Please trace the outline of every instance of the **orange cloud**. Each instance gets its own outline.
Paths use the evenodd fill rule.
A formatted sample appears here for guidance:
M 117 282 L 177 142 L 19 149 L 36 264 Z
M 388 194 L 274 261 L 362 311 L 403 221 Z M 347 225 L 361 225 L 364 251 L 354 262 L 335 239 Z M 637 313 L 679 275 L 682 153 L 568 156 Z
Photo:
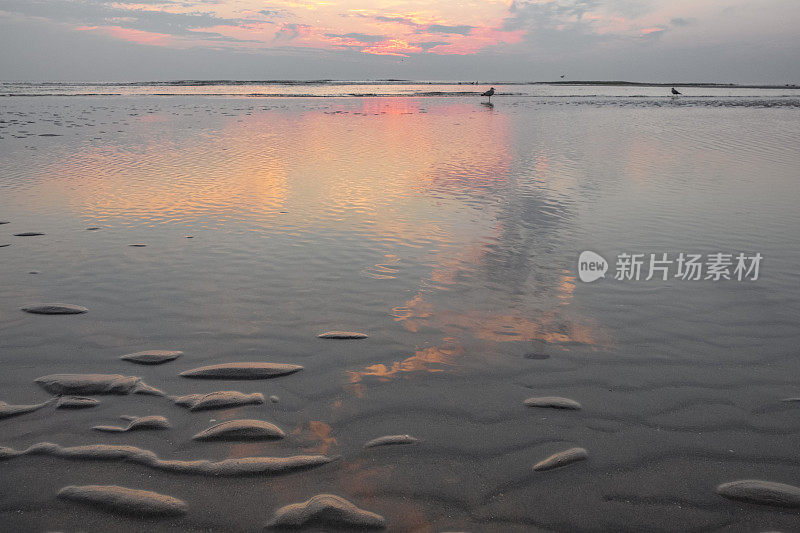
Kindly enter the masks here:
M 362 49 L 361 52 L 364 53 L 376 55 L 388 55 L 406 57 L 412 53 L 419 53 L 424 51 L 422 47 L 413 44 L 401 39 L 388 39 L 390 40 L 383 41 Z

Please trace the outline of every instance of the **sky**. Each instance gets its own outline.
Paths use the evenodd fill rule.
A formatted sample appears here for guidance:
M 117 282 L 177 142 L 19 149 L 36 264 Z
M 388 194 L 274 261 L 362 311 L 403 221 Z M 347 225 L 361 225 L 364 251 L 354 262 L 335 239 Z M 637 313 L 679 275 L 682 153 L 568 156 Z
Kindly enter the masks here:
M 266 80 L 271 79 L 384 79 L 518 81 L 577 80 L 616 80 L 661 82 L 800 83 L 800 0 L 345 0 L 0 0 L 0 79 L 7 81 L 128 81 L 198 79 Z

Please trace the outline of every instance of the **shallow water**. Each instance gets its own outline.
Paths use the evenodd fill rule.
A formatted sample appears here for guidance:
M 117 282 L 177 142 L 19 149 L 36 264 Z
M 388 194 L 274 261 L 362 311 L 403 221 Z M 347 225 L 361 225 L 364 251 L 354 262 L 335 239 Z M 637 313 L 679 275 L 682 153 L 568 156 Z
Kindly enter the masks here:
M 33 379 L 58 372 L 132 375 L 172 396 L 230 390 L 279 397 L 279 402 L 194 413 L 159 396 L 98 396 L 99 406 L 81 410 L 46 408 L 0 421 L 0 446 L 129 444 L 175 460 L 326 454 L 342 458 L 320 467 L 282 475 L 215 478 L 152 470 L 143 465 L 31 455 L 0 461 L 0 521 L 11 530 L 259 530 L 279 507 L 330 492 L 385 517 L 391 531 L 793 530 L 800 516 L 796 510 L 730 502 L 713 491 L 719 483 L 750 478 L 800 485 L 797 446 L 800 405 L 779 400 L 799 396 L 800 192 L 800 100 L 752 88 L 753 94 L 670 99 L 657 91 L 639 99 L 621 95 L 495 98 L 491 108 L 476 98 L 250 98 L 125 96 L 0 98 L 0 221 L 0 265 L 1 401 L 37 405 L 50 397 Z M 762 253 L 761 275 L 757 281 L 614 280 L 614 258 L 623 253 Z M 187 515 L 156 520 L 114 515 L 55 497 L 67 485 L 120 485 L 176 497 L 188 504 Z M 300 364 L 303 371 L 270 380 L 190 380 L 177 375 L 184 370 L 234 361 Z M 197 442 L 190 438 L 215 423 L 240 418 L 271 421 L 288 434 L 282 440 Z M 120 425 L 120 415 L 165 415 L 172 429 L 113 434 L 91 431 L 95 425 Z M 577 279 L 578 255 L 592 249 L 612 263 L 606 278 L 587 284 Z M 574 446 L 588 450 L 588 459 L 555 470 L 532 471 L 533 464 Z M 130 364 L 118 356 L 144 350 L 181 350 L 181 358 L 155 367 Z M 89 308 L 84 315 L 46 316 L 23 313 L 20 306 L 62 301 Z M 581 410 L 531 408 L 522 402 L 543 395 L 578 400 Z M 417 444 L 363 448 L 372 438 L 402 434 L 421 439 Z M 365 332 L 364 340 L 322 340 L 316 335 L 333 330 Z
M 220 80 L 212 81 L 186 80 L 182 81 L 107 82 L 18 82 L 0 81 L 0 96 L 86 96 L 90 95 L 143 96 L 179 96 L 290 97 L 313 98 L 350 97 L 448 97 L 478 96 L 491 86 L 496 87 L 496 97 L 576 98 L 589 97 L 634 98 L 671 96 L 670 86 L 629 84 L 623 82 L 565 83 L 530 82 L 526 83 L 481 81 L 469 82 L 387 80 L 361 81 L 343 81 L 333 80 L 301 81 L 297 80 L 247 81 Z M 696 84 L 680 88 L 684 99 L 717 97 L 742 98 L 767 97 L 771 99 L 800 96 L 800 85 L 771 86 L 743 85 Z

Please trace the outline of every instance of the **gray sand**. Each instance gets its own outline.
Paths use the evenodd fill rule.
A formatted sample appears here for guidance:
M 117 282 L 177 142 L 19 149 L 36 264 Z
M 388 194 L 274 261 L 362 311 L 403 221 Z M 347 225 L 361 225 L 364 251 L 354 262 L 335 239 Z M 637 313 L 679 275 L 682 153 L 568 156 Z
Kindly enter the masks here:
M 42 440 L 64 445 L 0 462 L 0 529 L 11 531 L 256 531 L 280 507 L 330 492 L 384 517 L 392 531 L 726 531 L 797 530 L 797 509 L 753 502 L 765 488 L 750 489 L 745 501 L 716 494 L 718 483 L 755 478 L 800 487 L 798 402 L 779 402 L 800 395 L 798 196 L 800 91 L 719 89 L 670 101 L 662 87 L 563 87 L 510 87 L 487 109 L 472 96 L 394 98 L 122 97 L 0 97 L 0 219 L 13 221 L 0 235 L 1 266 L 0 399 L 15 407 L 41 404 L 56 395 L 83 395 L 103 402 L 86 410 L 48 407 L 0 420 L 1 445 L 17 451 Z M 619 253 L 643 253 L 642 277 L 647 277 L 650 255 L 684 253 L 764 254 L 759 280 L 681 281 L 672 263 L 668 280 L 616 280 L 614 269 Z M 55 500 L 59 487 L 90 484 L 119 485 L 179 497 L 191 505 L 187 515 L 156 523 Z M 239 362 L 295 363 L 305 370 L 270 381 L 209 381 L 178 376 L 184 369 Z M 243 472 L 252 457 L 338 456 L 343 460 L 273 479 L 215 476 L 214 471 Z M 193 441 L 192 437 L 211 426 L 237 419 L 269 420 L 287 435 L 281 440 Z M 124 413 L 168 417 L 171 430 L 100 433 L 92 425 L 127 426 L 116 417 Z M 548 471 L 532 471 L 532 464 L 574 445 L 591 450 L 591 459 Z M 591 249 L 610 263 L 606 277 L 587 284 L 578 277 L 578 254 Z M 152 348 L 186 352 L 165 365 L 136 366 L 118 356 Z M 69 317 L 26 314 L 21 305 L 55 302 L 85 305 L 90 312 Z M 365 442 L 403 432 L 425 440 L 421 445 L 364 448 Z M 552 396 L 579 401 L 580 411 L 522 405 L 524 399 Z M 317 335 L 337 327 L 370 334 L 365 340 L 319 339 Z M 183 400 L 144 395 L 143 381 Z M 36 385 L 37 376 L 82 376 Z M 28 230 L 46 232 L 47 239 L 10 236 Z M 266 90 L 255 85 L 234 87 L 244 94 Z M 80 448 L 90 442 L 131 448 Z M 326 91 L 324 83 L 290 90 Z M 186 92 L 228 89 L 196 85 Z

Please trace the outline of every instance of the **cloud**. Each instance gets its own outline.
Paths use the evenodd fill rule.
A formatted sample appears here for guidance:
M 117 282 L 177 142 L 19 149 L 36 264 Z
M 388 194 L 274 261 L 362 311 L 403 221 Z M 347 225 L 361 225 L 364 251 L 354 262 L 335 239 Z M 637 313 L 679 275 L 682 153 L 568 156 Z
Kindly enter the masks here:
M 652 13 L 657 8 L 670 3 L 664 0 L 603 0 L 603 3 L 597 2 L 593 10 L 623 17 L 627 19 L 637 19 Z
M 122 3 L 137 6 L 146 4 L 161 5 L 172 4 L 176 2 L 150 1 L 130 1 L 101 2 L 88 0 L 78 1 L 34 0 L 4 0 L 0 6 L 3 11 L 20 15 L 45 19 L 55 22 L 71 24 L 84 28 L 88 27 L 109 28 L 108 34 L 126 40 L 151 44 L 161 44 L 167 41 L 163 36 L 182 37 L 188 39 L 211 39 L 238 40 L 217 33 L 203 32 L 203 28 L 230 26 L 238 26 L 252 21 L 239 18 L 223 18 L 209 12 L 198 12 L 182 13 L 136 7 L 121 7 Z M 151 40 L 140 38 L 125 38 L 125 36 L 143 36 L 134 32 L 143 32 L 162 36 Z M 122 30 L 133 30 L 126 33 Z
M 379 13 L 367 11 L 352 11 L 339 15 L 346 18 L 359 17 L 378 23 L 396 25 L 391 29 L 386 31 L 393 37 L 384 41 L 377 41 L 377 46 L 369 47 L 361 52 L 372 54 L 394 55 L 425 54 L 448 55 L 470 55 L 490 47 L 519 41 L 521 32 L 517 30 L 505 31 L 499 27 L 502 16 L 487 24 L 480 26 L 464 24 L 449 24 L 447 20 L 436 18 L 434 14 L 400 13 Z M 440 38 L 444 35 L 448 36 L 447 41 Z M 502 10 L 497 10 L 498 15 L 502 15 Z M 405 30 L 401 26 L 406 26 L 411 31 Z M 393 42 L 391 46 L 384 43 Z
M 89 78 L 170 77 L 247 76 L 263 67 L 265 59 L 284 77 L 303 77 L 308 71 L 324 77 L 369 77 L 472 78 L 478 71 L 483 79 L 548 79 L 566 72 L 570 78 L 664 80 L 694 78 L 716 81 L 796 82 L 800 75 L 794 55 L 800 44 L 795 22 L 800 20 L 800 2 L 792 0 L 735 0 L 704 0 L 700 2 L 655 0 L 485 0 L 466 2 L 421 2 L 410 0 L 374 3 L 333 0 L 0 0 L 0 46 L 14 53 L 0 54 L 0 71 L 5 78 Z M 385 61 L 383 55 L 414 56 L 413 61 Z
M 151 5 L 185 5 L 185 3 L 172 0 L 116 0 L 112 1 L 90 1 L 86 3 L 103 4 L 124 4 Z
M 409 18 L 400 16 L 391 16 L 377 15 L 369 16 L 371 15 L 358 14 L 360 16 L 368 18 L 372 18 L 377 21 L 386 22 L 391 22 L 409 25 L 412 26 L 418 26 L 417 22 Z
M 419 42 L 411 43 L 415 46 L 420 47 L 424 51 L 428 51 L 436 47 L 441 46 L 446 46 L 452 43 L 445 41 L 426 41 L 424 42 Z
M 172 47 L 213 46 L 255 51 L 301 49 L 350 51 L 378 55 L 471 55 L 492 49 L 494 54 L 506 51 L 524 52 L 534 57 L 562 57 L 582 52 L 615 40 L 642 43 L 643 39 L 656 40 L 670 28 L 688 24 L 689 18 L 674 18 L 668 23 L 653 17 L 640 20 L 632 17 L 651 12 L 654 0 L 512 0 L 510 4 L 492 4 L 492 8 L 482 7 L 489 16 L 477 18 L 465 8 L 454 8 L 433 4 L 424 11 L 401 11 L 403 3 L 393 4 L 397 11 L 355 10 L 340 12 L 336 1 L 307 2 L 300 0 L 229 2 L 225 0 L 0 0 L 0 10 L 78 27 L 82 27 L 130 42 Z M 287 6 L 298 7 L 296 14 L 287 10 Z M 476 20 L 486 21 L 471 25 Z
M 451 34 L 468 35 L 475 26 L 463 25 L 458 25 L 452 26 L 437 24 L 431 24 L 426 26 L 420 26 L 415 33 L 430 33 Z
M 173 38 L 169 35 L 130 29 L 117 26 L 106 26 L 102 28 L 95 26 L 83 27 L 75 28 L 79 31 L 97 31 L 101 33 L 115 38 L 124 41 L 153 46 L 167 46 L 173 44 Z
M 658 39 L 666 32 L 667 28 L 663 27 L 651 27 L 645 28 L 640 30 L 641 37 L 649 39 Z
M 293 47 L 313 49 L 342 50 L 346 49 L 377 55 L 440 54 L 472 54 L 484 48 L 508 41 L 509 37 L 496 27 L 502 19 L 503 5 L 494 8 L 498 17 L 486 25 L 460 24 L 460 13 L 454 17 L 452 11 L 436 7 L 424 12 L 398 12 L 362 11 L 336 12 L 336 3 L 305 2 L 298 0 L 276 0 L 269 2 L 226 4 L 225 0 L 0 0 L 0 9 L 29 18 L 40 18 L 74 27 L 94 28 L 98 32 L 130 42 L 172 47 L 203 46 L 228 43 L 261 43 L 248 48 L 259 50 Z M 351 18 L 351 23 L 344 25 L 335 24 L 336 15 Z M 301 8 L 299 15 L 286 10 L 289 5 Z M 364 24 L 357 23 L 352 17 L 363 17 Z M 305 13 L 316 6 L 312 15 Z
M 579 50 L 590 48 L 611 38 L 602 34 L 600 27 L 601 22 L 594 10 L 600 6 L 598 0 L 556 0 L 541 2 L 515 0 L 509 8 L 509 16 L 502 21 L 501 30 L 508 32 L 522 32 L 525 48 L 542 58 L 562 57 Z
M 513 0 L 508 10 L 511 15 L 503 21 L 503 30 L 510 31 L 523 29 L 530 30 L 548 28 L 553 28 L 565 23 L 576 23 L 582 21 L 585 14 L 598 7 L 599 3 L 597 0 L 554 0 L 544 3 L 525 0 Z
M 468 35 L 474 28 L 474 26 L 468 25 L 448 25 L 437 22 L 423 22 L 410 16 L 398 15 L 379 15 L 363 13 L 356 13 L 356 16 L 370 19 L 379 22 L 393 23 L 405 25 L 413 28 L 415 33 L 449 34 Z
M 583 54 L 595 54 L 599 50 L 622 49 L 633 46 L 640 46 L 643 41 L 657 41 L 672 26 L 659 22 L 659 14 L 653 10 L 660 4 L 649 0 L 513 0 L 508 9 L 508 16 L 503 20 L 502 29 L 508 31 L 514 30 L 523 31 L 525 47 L 541 59 L 563 59 Z M 687 19 L 678 19 L 677 26 Z
M 291 12 L 284 9 L 271 7 L 266 9 L 262 9 L 257 12 L 260 14 L 269 17 L 286 17 L 292 15 Z
M 310 33 L 311 27 L 305 24 L 293 23 L 284 23 L 286 24 L 281 24 L 273 39 L 275 41 L 290 41 L 295 39 L 301 35 Z
M 422 52 L 423 50 L 420 46 L 412 44 L 402 39 L 390 39 L 360 50 L 366 54 L 395 56 L 404 57 L 408 57 L 409 54 Z
M 345 40 L 354 40 L 363 43 L 374 43 L 386 40 L 387 37 L 384 35 L 373 35 L 361 33 L 350 33 L 340 34 L 328 33 L 324 35 L 327 37 L 344 39 Z

